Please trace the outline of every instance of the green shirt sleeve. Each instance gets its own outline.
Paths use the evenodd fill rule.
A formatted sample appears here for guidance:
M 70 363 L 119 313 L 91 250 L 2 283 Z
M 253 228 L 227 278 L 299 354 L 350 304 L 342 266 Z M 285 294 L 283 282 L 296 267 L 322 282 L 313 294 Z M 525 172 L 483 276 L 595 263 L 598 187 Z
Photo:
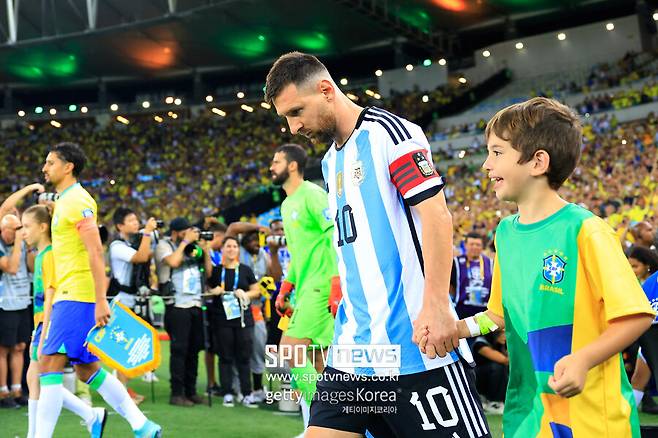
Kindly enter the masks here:
M 308 192 L 306 205 L 312 218 L 314 219 L 319 229 L 323 233 L 329 231 L 333 232 L 333 220 L 330 216 L 328 204 L 328 195 L 321 189 Z
M 285 281 L 287 281 L 291 283 L 296 284 L 297 278 L 296 274 L 295 265 L 292 261 L 289 263 L 288 270 L 286 274 Z

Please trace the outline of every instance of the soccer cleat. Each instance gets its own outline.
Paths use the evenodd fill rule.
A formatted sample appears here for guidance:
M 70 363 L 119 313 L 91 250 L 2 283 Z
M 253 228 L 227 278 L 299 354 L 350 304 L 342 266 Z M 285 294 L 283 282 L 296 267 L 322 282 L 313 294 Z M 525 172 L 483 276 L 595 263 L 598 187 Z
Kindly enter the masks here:
M 251 398 L 254 402 L 259 403 L 264 403 L 266 398 L 265 391 L 262 389 L 259 390 L 253 391 L 251 394 Z
M 162 427 L 152 421 L 147 420 L 143 427 L 138 430 L 134 431 L 135 438 L 160 438 L 162 434 Z
M 1 398 L 0 399 L 0 408 L 6 409 L 4 408 L 11 409 L 18 408 L 20 407 L 12 397 L 8 395 L 8 396 Z
M 242 401 L 242 405 L 245 407 L 250 408 L 258 408 L 258 403 L 253 398 L 251 394 L 246 396 L 245 396 Z
M 102 438 L 104 429 L 107 419 L 107 412 L 105 408 L 92 408 L 94 415 L 94 419 L 92 423 L 88 427 L 90 434 L 91 438 Z

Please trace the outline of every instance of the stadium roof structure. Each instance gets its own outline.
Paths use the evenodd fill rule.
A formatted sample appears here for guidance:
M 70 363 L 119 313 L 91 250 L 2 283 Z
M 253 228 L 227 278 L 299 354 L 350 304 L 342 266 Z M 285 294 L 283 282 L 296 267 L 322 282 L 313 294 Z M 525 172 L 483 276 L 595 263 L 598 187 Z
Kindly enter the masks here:
M 296 49 L 322 55 L 325 60 L 340 59 L 341 70 L 350 74 L 365 66 L 370 70 L 376 59 L 380 68 L 392 68 L 413 59 L 465 56 L 477 48 L 497 41 L 635 13 L 635 2 L 630 0 L 104 0 L 3 0 L 6 6 L 0 8 L 0 83 L 16 87 L 45 86 L 95 82 L 102 78 L 109 80 L 166 78 L 193 74 L 226 75 L 245 79 L 252 71 L 262 78 L 262 73 L 279 54 Z M 370 57 L 373 63 L 363 62 Z

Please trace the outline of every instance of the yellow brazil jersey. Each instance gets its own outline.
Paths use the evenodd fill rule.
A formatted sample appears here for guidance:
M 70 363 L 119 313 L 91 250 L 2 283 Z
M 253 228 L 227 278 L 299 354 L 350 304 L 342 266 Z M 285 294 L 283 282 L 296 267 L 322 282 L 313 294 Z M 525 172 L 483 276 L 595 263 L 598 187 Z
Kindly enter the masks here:
M 88 253 L 79 235 L 77 226 L 82 219 L 91 218 L 96 222 L 97 212 L 97 204 L 90 194 L 78 183 L 76 183 L 63 191 L 56 202 L 51 226 L 52 234 L 52 243 L 57 284 L 54 302 L 63 301 L 74 301 L 91 303 L 95 302 L 95 288 L 88 257 Z
M 488 308 L 494 313 L 505 318 L 505 329 L 510 362 L 510 374 L 503 418 L 503 432 L 507 438 L 562 437 L 639 438 L 639 421 L 632 390 L 619 353 L 588 371 L 583 393 L 571 398 L 560 397 L 549 387 L 548 382 L 557 361 L 598 339 L 614 319 L 637 314 L 654 315 L 653 310 L 637 281 L 613 230 L 592 213 L 570 203 L 548 218 L 533 224 L 521 224 L 516 214 L 501 221 L 496 234 L 496 259 Z

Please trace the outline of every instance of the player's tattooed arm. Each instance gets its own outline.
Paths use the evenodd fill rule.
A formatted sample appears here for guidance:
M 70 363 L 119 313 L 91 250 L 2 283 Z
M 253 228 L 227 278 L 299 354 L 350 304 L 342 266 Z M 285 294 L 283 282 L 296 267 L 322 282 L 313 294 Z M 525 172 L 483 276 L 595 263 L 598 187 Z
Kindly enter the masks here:
M 424 335 L 428 337 L 425 350 L 420 349 L 431 358 L 438 356 L 443 357 L 451 351 L 458 347 L 459 340 L 455 317 L 452 311 L 449 294 L 450 275 L 453 261 L 452 252 L 453 229 L 451 215 L 447 207 L 443 191 L 412 207 L 419 215 L 422 228 L 422 241 L 425 281 L 423 296 L 423 306 L 414 324 L 414 331 L 412 340 L 417 344 Z

